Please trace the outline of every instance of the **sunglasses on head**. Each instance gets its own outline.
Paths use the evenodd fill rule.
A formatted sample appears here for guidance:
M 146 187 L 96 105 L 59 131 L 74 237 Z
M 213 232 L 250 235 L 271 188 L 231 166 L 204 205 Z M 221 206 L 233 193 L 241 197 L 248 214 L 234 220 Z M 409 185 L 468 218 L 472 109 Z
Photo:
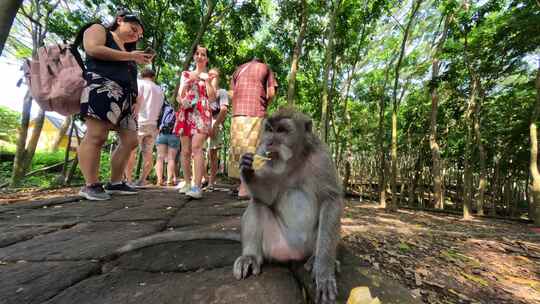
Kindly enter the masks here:
M 127 22 L 135 22 L 139 24 L 143 29 L 144 32 L 144 27 L 138 15 L 136 14 L 131 13 L 127 13 L 127 14 L 120 15 L 118 16 L 123 17 L 123 20 Z

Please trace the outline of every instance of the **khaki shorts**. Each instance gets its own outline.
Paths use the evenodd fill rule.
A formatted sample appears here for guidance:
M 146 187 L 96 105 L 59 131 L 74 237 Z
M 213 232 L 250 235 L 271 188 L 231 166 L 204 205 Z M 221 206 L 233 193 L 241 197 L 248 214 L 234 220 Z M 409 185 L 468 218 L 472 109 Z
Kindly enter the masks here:
M 239 165 L 241 156 L 248 152 L 254 153 L 259 143 L 263 119 L 265 118 L 261 117 L 236 116 L 232 118 L 231 128 L 230 153 L 228 160 L 228 173 L 229 177 L 236 178 L 240 178 Z
M 143 126 L 139 126 L 138 132 L 138 136 L 140 148 L 143 154 L 148 151 L 152 151 L 159 131 L 156 126 L 152 125 L 141 125 Z
M 214 137 L 209 137 L 207 141 L 208 149 L 218 149 L 222 147 L 223 143 L 223 134 L 222 129 L 220 126 L 214 135 Z

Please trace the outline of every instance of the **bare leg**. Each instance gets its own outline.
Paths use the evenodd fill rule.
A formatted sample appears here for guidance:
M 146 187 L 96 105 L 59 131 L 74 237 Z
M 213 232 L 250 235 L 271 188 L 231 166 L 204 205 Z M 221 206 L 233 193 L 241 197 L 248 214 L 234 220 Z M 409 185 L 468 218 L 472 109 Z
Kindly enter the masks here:
M 218 169 L 218 155 L 219 149 L 210 149 L 209 153 L 210 171 L 209 184 L 213 185 L 215 182 L 216 177 Z
M 147 178 L 152 169 L 153 165 L 153 146 L 154 140 L 153 136 L 147 135 L 143 137 L 142 137 L 140 141 L 141 150 L 143 159 L 143 164 L 142 173 L 139 179 L 140 181 L 144 182 Z
M 175 162 L 177 151 L 177 149 L 171 148 L 169 147 L 167 153 L 168 151 L 167 158 L 167 183 L 171 184 L 175 182 L 176 178 L 176 174 L 175 170 L 176 166 Z
M 111 182 L 114 183 L 121 182 L 122 178 L 130 153 L 136 148 L 138 143 L 137 132 L 133 130 L 121 129 L 119 132 L 119 144 L 113 153 L 111 159 Z
M 92 118 L 86 118 L 86 123 L 87 131 L 78 149 L 78 159 L 80 168 L 87 186 L 88 185 L 99 182 L 99 169 L 101 149 L 107 138 L 109 130 L 112 126 L 110 123 Z
M 203 150 L 202 149 L 207 137 L 207 134 L 194 134 L 192 142 L 192 147 L 194 163 L 194 170 L 195 168 L 194 177 L 194 185 L 200 188 L 201 186 L 202 179 L 205 161 L 204 160 Z
M 157 158 L 155 167 L 157 178 L 157 184 L 162 186 L 163 182 L 163 163 L 166 158 L 166 157 L 168 150 L 168 146 L 165 144 L 159 144 L 157 147 Z
M 191 140 L 190 138 L 186 136 L 182 136 L 181 139 L 181 148 L 182 146 L 181 155 L 181 160 L 183 173 L 186 184 L 192 183 L 191 182 Z
M 132 182 L 133 170 L 136 163 L 137 149 L 134 149 L 130 155 L 130 156 L 127 163 L 125 173 L 125 177 L 127 182 L 130 183 Z
M 248 193 L 247 188 L 245 184 L 241 181 L 240 180 L 240 185 L 238 189 L 238 196 L 247 196 L 249 195 L 249 191 Z

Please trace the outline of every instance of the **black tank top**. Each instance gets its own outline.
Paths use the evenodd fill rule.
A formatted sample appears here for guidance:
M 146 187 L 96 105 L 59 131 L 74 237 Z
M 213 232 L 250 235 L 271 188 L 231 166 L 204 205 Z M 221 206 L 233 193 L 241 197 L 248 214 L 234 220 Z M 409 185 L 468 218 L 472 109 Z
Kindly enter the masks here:
M 136 81 L 137 73 L 135 62 L 131 61 L 111 61 L 94 58 L 87 54 L 85 62 L 87 72 L 93 72 L 116 82 L 121 86 L 128 89 L 136 94 L 137 92 L 137 85 Z M 114 40 L 110 31 L 106 28 L 106 41 L 105 46 L 117 50 L 121 50 L 121 49 Z

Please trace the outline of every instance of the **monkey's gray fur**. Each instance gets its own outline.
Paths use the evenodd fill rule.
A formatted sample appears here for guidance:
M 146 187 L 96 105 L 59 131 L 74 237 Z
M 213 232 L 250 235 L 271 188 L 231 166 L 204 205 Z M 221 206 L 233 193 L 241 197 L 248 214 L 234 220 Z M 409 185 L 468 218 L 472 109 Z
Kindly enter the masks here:
M 312 122 L 307 116 L 290 108 L 286 108 L 278 111 L 266 120 L 257 153 L 271 158 L 261 170 L 253 170 L 252 165 L 254 155 L 249 153 L 244 155 L 241 160 L 241 178 L 246 185 L 252 198 L 242 218 L 242 255 L 236 261 L 233 268 L 234 276 L 239 279 L 247 277 L 250 269 L 253 274 L 258 274 L 263 260 L 276 261 L 306 261 L 306 268 L 310 269 L 316 284 L 316 303 L 334 303 L 337 295 L 337 289 L 335 277 L 336 249 L 340 235 L 340 220 L 343 210 L 343 195 L 336 171 L 326 147 L 312 131 Z
M 343 210 L 343 195 L 336 171 L 326 147 L 313 132 L 311 118 L 289 107 L 278 111 L 266 120 L 257 154 L 271 157 L 261 169 L 254 171 L 252 165 L 254 155 L 250 153 L 243 155 L 240 164 L 241 178 L 246 185 L 252 198 L 242 217 L 241 228 L 241 236 L 236 233 L 203 231 L 183 232 L 169 231 L 134 240 L 116 251 L 118 254 L 161 243 L 202 239 L 224 239 L 242 242 L 242 255 L 236 259 L 233 268 L 233 275 L 238 279 L 246 278 L 251 273 L 259 275 L 263 261 L 287 262 L 292 261 L 306 261 L 305 266 L 311 273 L 316 285 L 316 303 L 334 303 L 337 295 L 336 272 L 336 252 L 340 234 L 340 221 Z

